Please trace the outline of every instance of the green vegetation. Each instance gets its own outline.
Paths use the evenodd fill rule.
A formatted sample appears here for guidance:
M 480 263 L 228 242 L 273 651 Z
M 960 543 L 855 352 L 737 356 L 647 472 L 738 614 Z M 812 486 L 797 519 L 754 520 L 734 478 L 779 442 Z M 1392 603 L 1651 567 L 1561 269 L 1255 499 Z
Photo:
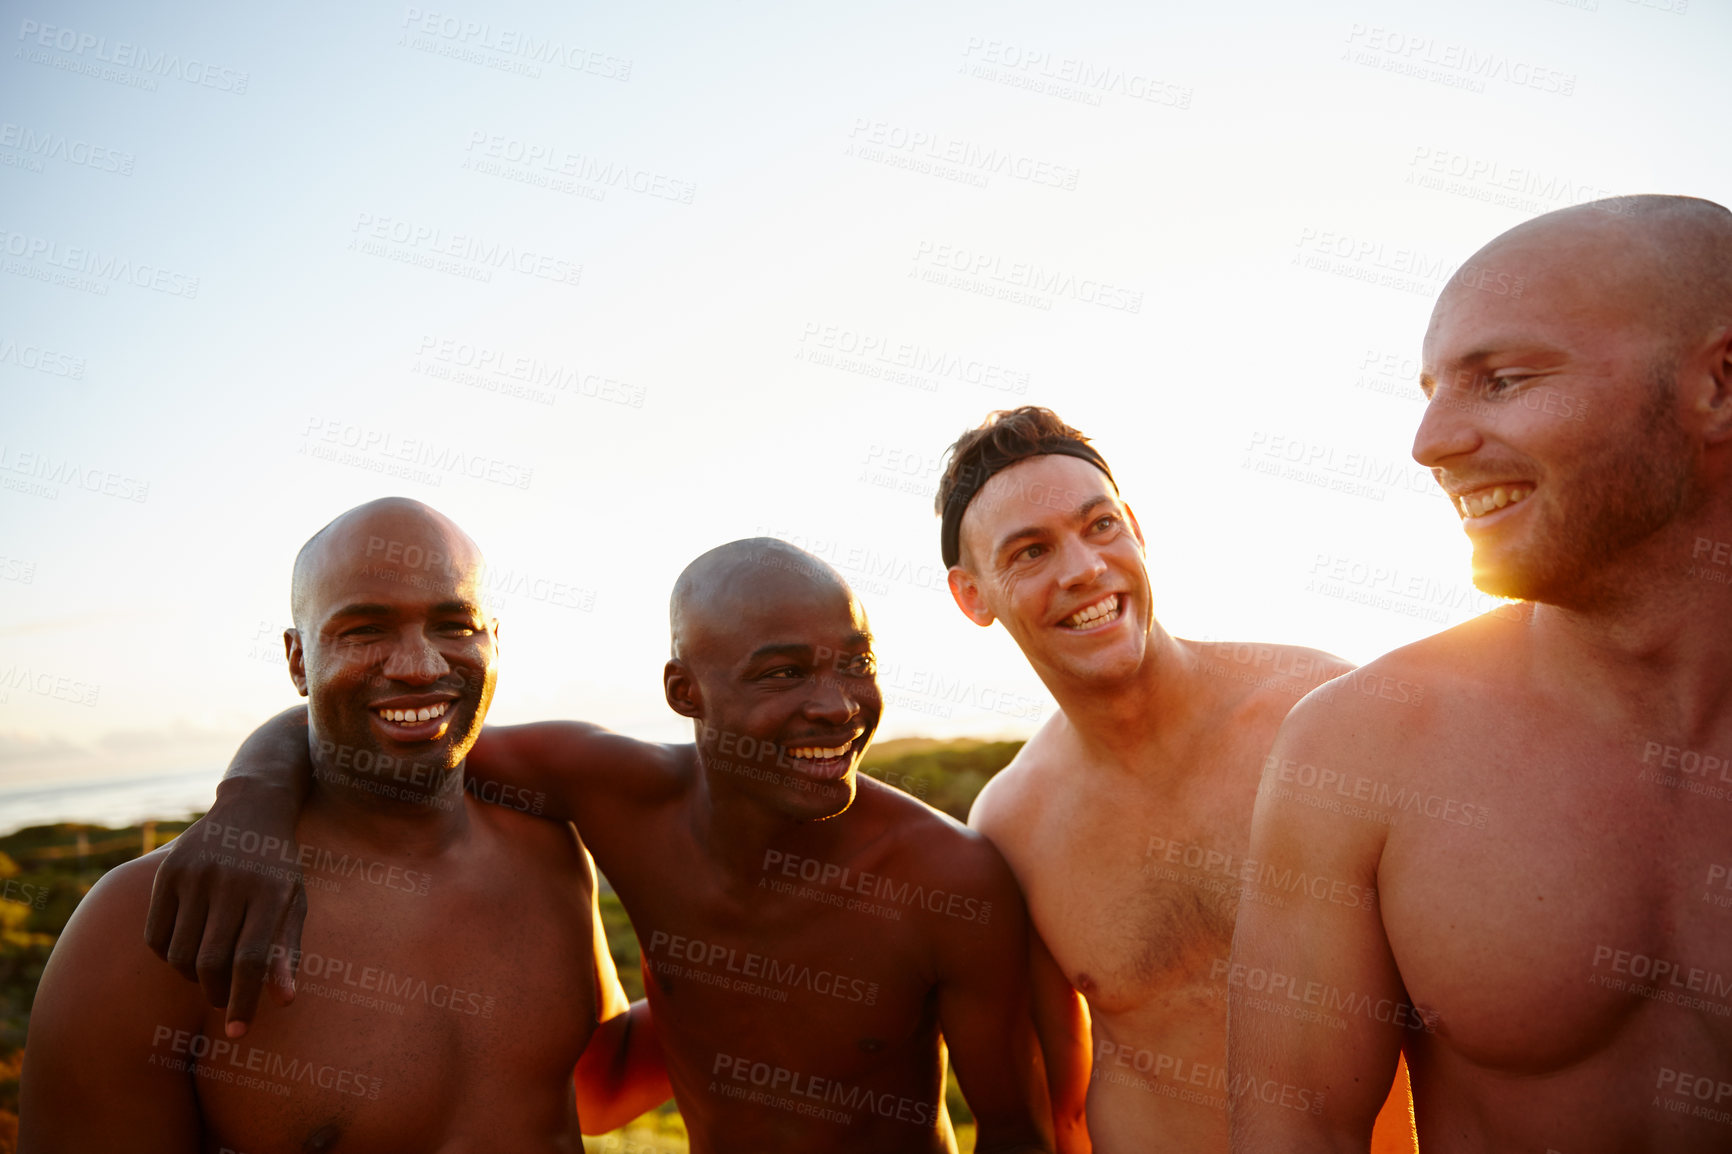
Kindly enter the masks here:
M 79 901 L 105 872 L 170 840 L 186 828 L 191 821 L 158 821 L 121 829 L 69 824 L 32 827 L 0 839 L 0 1154 L 11 1154 L 15 1146 L 19 1076 L 31 1005 L 48 955 Z M 1010 760 L 1022 743 L 902 739 L 877 744 L 863 763 L 863 771 L 963 821 L 983 784 Z M 644 1154 L 686 1151 L 685 1127 L 671 1103 L 619 1132 L 585 1143 L 589 1150 L 618 1154 Z M 638 945 L 623 907 L 611 890 L 603 890 L 601 907 L 606 937 L 624 989 L 634 1000 L 644 995 Z M 965 1152 L 972 1148 L 972 1118 L 952 1076 L 946 1097 Z

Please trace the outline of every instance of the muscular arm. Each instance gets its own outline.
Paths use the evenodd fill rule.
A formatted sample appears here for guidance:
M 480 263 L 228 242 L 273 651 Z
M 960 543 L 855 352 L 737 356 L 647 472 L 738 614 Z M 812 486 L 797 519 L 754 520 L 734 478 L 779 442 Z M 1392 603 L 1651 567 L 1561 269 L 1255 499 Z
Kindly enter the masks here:
M 210 813 L 176 839 L 157 874 L 146 930 L 146 944 L 183 976 L 200 984 L 210 1005 L 227 1008 L 227 1036 L 240 1037 L 253 1016 L 265 978 L 279 1002 L 290 1002 L 306 901 L 296 857 L 295 822 L 314 778 L 305 706 L 296 706 L 274 717 L 248 738 L 231 763 Z M 467 786 L 480 798 L 533 815 L 581 823 L 609 793 L 653 787 L 667 751 L 581 722 L 553 722 L 484 729 L 465 764 Z
M 154 861 L 147 858 L 109 872 L 80 904 L 48 961 L 33 1004 L 21 1083 L 19 1150 L 25 1154 L 73 1154 L 101 1150 L 125 1150 L 148 1154 L 194 1154 L 202 1148 L 201 1122 L 193 1085 L 190 1039 L 197 1034 L 203 1013 L 191 991 L 143 950 L 140 939 Z
M 960 916 L 971 908 L 964 902 L 957 912 L 938 915 L 939 1001 L 940 1027 L 954 1060 L 957 1080 L 977 1120 L 977 1154 L 1052 1151 L 1047 1114 L 1039 1081 L 1038 1049 L 1031 1017 L 1028 969 L 1029 933 L 1022 897 L 1008 868 L 983 838 L 964 846 L 974 860 L 955 872 L 954 893 L 979 899 L 972 918 Z
M 1368 1150 L 1375 1119 L 1389 1092 L 1400 1054 L 1400 1027 L 1388 1023 L 1405 1017 L 1405 992 L 1376 906 L 1310 897 L 1303 887 L 1269 889 L 1256 901 L 1249 885 L 1238 915 L 1230 968 L 1221 977 L 1228 985 L 1231 1149 L 1259 1154 Z M 1375 889 L 1388 827 L 1385 822 L 1331 811 L 1335 781 L 1378 776 L 1374 746 L 1348 705 L 1313 696 L 1300 704 L 1285 723 L 1270 755 L 1255 810 L 1249 858 L 1259 863 L 1259 876 L 1323 878 L 1317 893 L 1362 894 Z M 1307 1020 L 1320 1010 L 1325 1021 Z
M 598 992 L 598 1025 L 576 1067 L 574 1077 L 578 1115 L 585 1134 L 603 1134 L 618 1128 L 673 1096 L 647 1001 L 628 1002 L 610 952 L 597 900 L 592 901 L 595 969 Z
M 1092 1147 L 1086 1124 L 1086 1098 L 1092 1069 L 1091 1024 L 1086 1002 L 1068 981 L 1037 933 L 1029 932 L 1033 1020 L 1043 1057 L 1058 1154 L 1090 1154 Z

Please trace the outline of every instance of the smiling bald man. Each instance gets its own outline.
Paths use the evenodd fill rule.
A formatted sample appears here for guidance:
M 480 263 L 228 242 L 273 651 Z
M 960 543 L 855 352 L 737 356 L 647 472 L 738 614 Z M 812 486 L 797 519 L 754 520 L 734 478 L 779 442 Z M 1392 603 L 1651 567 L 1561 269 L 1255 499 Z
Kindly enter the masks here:
M 1732 569 L 1732 212 L 1702 199 L 1647 196 L 1578 206 L 1528 221 L 1481 248 L 1438 298 L 1424 342 L 1426 411 L 1412 450 L 1452 498 L 1472 547 L 1474 581 L 1483 590 L 1530 603 L 1519 619 L 1492 613 L 1383 656 L 1366 669 L 1423 687 L 1418 704 L 1323 690 L 1303 701 L 1283 725 L 1258 802 L 1251 853 L 1280 866 L 1378 890 L 1383 917 L 1369 920 L 1325 903 L 1241 907 L 1231 976 L 1260 995 L 1234 1008 L 1228 1061 L 1234 1074 L 1324 1089 L 1324 1108 L 1309 1114 L 1245 1098 L 1234 1105 L 1233 1148 L 1244 1153 L 1361 1150 L 1400 1042 L 1408 1053 L 1421 1146 L 1429 1154 L 1487 1151 L 1686 1154 L 1732 1149 L 1732 831 Z M 1375 1006 L 1412 1003 L 1424 1028 L 1378 1019 Z M 1340 1018 L 1323 1029 L 1293 1009 Z M 1486 289 L 1520 280 L 1520 297 Z

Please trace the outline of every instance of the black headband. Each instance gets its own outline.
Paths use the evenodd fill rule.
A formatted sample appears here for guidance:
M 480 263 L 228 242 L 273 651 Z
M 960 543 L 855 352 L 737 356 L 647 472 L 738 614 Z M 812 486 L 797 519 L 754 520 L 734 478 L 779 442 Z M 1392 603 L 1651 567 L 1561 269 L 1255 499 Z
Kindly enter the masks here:
M 1117 493 L 1117 486 L 1104 459 L 1092 446 L 1070 437 L 1051 436 L 1007 450 L 988 448 L 978 461 L 963 471 L 943 510 L 941 526 L 941 546 L 943 561 L 947 568 L 958 564 L 960 553 L 960 527 L 965 512 L 972 500 L 991 477 L 1009 466 L 1036 456 L 1054 454 L 1071 456 L 1086 461 L 1101 471 Z

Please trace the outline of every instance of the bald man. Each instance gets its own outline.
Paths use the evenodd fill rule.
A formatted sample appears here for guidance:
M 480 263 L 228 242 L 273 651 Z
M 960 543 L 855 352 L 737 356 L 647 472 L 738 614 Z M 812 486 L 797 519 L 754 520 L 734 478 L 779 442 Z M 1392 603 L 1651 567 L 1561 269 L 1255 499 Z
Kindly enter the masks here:
M 1400 704 L 1331 687 L 1304 700 L 1282 726 L 1259 797 L 1251 850 L 1261 861 L 1377 891 L 1383 916 L 1371 920 L 1325 903 L 1241 907 L 1230 979 L 1244 996 L 1231 1015 L 1230 1070 L 1323 1093 L 1318 1113 L 1240 1098 L 1232 1116 L 1235 1151 L 1361 1151 L 1399 1042 L 1407 1047 L 1421 1146 L 1429 1154 L 1492 1150 L 1687 1154 L 1732 1149 L 1732 832 L 1732 607 L 1726 581 L 1732 537 L 1732 213 L 1707 201 L 1650 195 L 1565 209 L 1517 226 L 1479 251 L 1439 296 L 1424 341 L 1426 410 L 1412 452 L 1452 498 L 1472 547 L 1474 581 L 1484 591 L 1528 602 L 1525 621 L 1487 615 L 1378 658 L 1366 671 L 1424 688 L 1418 703 Z M 1488 292 L 1486 274 L 1523 278 L 1520 298 Z M 1421 1029 L 1377 1012 L 1411 1003 Z
M 578 1086 L 599 1131 L 618 1124 L 633 1099 L 617 1076 L 630 1065 L 623 1035 L 597 1032 L 598 1016 L 630 1025 L 596 911 L 592 866 L 570 826 L 475 802 L 465 791 L 464 761 L 480 730 L 495 688 L 496 626 L 481 609 L 481 554 L 452 522 L 420 503 L 390 498 L 349 511 L 307 542 L 296 562 L 286 650 L 291 678 L 309 702 L 297 736 L 315 771 L 299 822 L 262 855 L 256 829 L 207 817 L 175 843 L 175 852 L 256 861 L 263 869 L 303 863 L 314 880 L 302 953 L 297 921 L 284 946 L 299 962 L 305 984 L 292 1004 L 264 1006 L 244 1038 L 225 1025 L 228 973 L 198 962 L 210 999 L 150 955 L 145 914 L 163 849 L 108 872 L 80 905 L 48 961 L 33 1007 L 21 1087 L 20 1149 L 27 1152 L 374 1151 L 485 1149 L 574 1152 L 582 1149 L 571 1078 L 593 1036 L 598 1043 Z M 241 908 L 212 914 L 213 926 L 244 927 L 243 967 L 258 977 L 276 919 Z M 376 560 L 384 544 L 442 560 L 406 580 Z M 635 1109 L 659 1101 L 666 1082 L 651 1070 Z M 173 951 L 191 970 L 199 937 L 189 937 Z
M 675 746 L 639 742 L 580 722 L 488 728 L 469 759 L 473 774 L 545 801 L 545 812 L 573 818 L 631 918 L 640 942 L 654 1029 L 694 1152 L 933 1154 L 957 1149 L 943 1098 L 947 1049 L 977 1124 L 976 1152 L 1047 1151 L 1038 1057 L 1026 1006 L 1026 917 L 1014 878 L 989 842 L 914 799 L 856 773 L 881 713 L 868 619 L 846 582 L 825 563 L 781 541 L 756 539 L 724 545 L 697 558 L 679 578 L 671 602 L 672 655 L 663 674 L 669 707 L 693 722 L 695 743 Z M 307 752 L 281 717 L 254 738 L 260 754 L 237 768 L 253 784 L 285 781 Z M 218 802 L 226 819 L 276 831 L 286 809 L 280 788 L 248 791 L 246 781 Z M 266 757 L 271 730 L 281 738 Z
M 1035 932 L 1031 965 L 1035 1009 L 1061 1146 L 1066 1151 L 1139 1154 L 1158 1138 L 1161 1150 L 1219 1154 L 1227 1149 L 1228 1099 L 1280 1091 L 1227 1077 L 1226 1048 L 1230 988 L 1224 980 L 1236 910 L 1246 901 L 1298 904 L 1335 901 L 1375 923 L 1376 895 L 1367 889 L 1333 892 L 1291 875 L 1271 875 L 1247 852 L 1253 808 L 1265 755 L 1286 712 L 1313 687 L 1353 667 L 1329 654 L 1293 646 L 1208 644 L 1170 636 L 1155 615 L 1141 528 L 1101 456 L 1082 434 L 1042 407 L 1000 411 L 953 444 L 938 496 L 943 554 L 956 603 L 977 626 L 1003 624 L 1061 708 L 977 797 L 969 820 L 1001 849 L 1023 887 Z M 1405 1079 L 1384 1077 L 1390 1108 L 1380 1127 L 1380 1153 L 1411 1150 Z

